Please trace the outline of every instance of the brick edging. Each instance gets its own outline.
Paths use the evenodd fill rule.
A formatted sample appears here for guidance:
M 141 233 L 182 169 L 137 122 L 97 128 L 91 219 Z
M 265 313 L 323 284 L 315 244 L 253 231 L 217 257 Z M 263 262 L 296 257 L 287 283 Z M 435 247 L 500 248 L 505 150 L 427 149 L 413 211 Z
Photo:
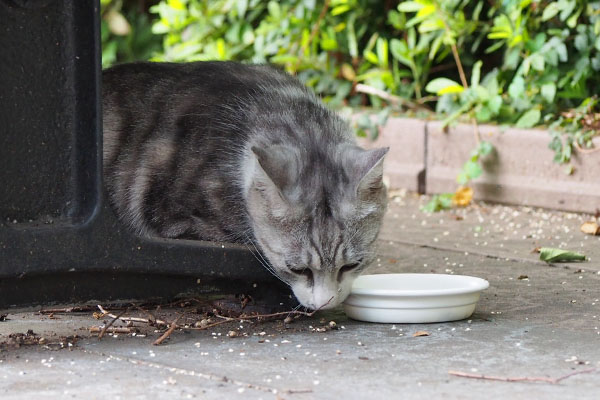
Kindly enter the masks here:
M 482 140 L 491 142 L 496 150 L 484 163 L 484 174 L 473 182 L 476 199 L 505 203 L 535 206 L 581 212 L 593 212 L 600 207 L 600 152 L 585 154 L 574 152 L 572 159 L 573 174 L 566 174 L 566 166 L 553 163 L 554 152 L 547 147 L 551 137 L 546 130 L 507 128 L 482 124 L 479 128 Z M 422 193 L 432 193 L 453 192 L 457 186 L 455 177 L 475 146 L 473 127 L 467 124 L 459 124 L 444 131 L 440 121 L 425 121 L 417 119 L 392 117 L 382 129 L 376 142 L 360 138 L 359 143 L 366 147 L 390 146 L 390 151 L 386 157 L 385 173 L 392 188 L 404 188 Z

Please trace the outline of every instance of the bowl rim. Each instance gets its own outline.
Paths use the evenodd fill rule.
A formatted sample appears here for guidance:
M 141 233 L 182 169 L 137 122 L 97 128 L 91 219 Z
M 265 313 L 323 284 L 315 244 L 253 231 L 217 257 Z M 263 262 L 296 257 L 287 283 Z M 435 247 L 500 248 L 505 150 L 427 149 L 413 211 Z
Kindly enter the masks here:
M 397 273 L 393 274 L 373 274 L 363 275 L 357 278 L 375 276 L 437 276 L 452 277 L 449 279 L 462 278 L 466 278 L 475 285 L 462 287 L 445 289 L 419 290 L 391 289 L 356 288 L 352 287 L 349 295 L 355 295 L 380 297 L 384 296 L 391 297 L 432 297 L 448 295 L 469 294 L 483 291 L 489 287 L 489 282 L 482 278 L 466 275 L 434 274 L 436 273 Z

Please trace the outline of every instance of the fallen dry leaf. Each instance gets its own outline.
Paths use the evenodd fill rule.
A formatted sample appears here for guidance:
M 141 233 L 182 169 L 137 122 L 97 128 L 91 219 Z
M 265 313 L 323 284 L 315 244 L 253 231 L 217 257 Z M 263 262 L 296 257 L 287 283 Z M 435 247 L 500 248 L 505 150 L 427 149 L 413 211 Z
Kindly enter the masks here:
M 588 221 L 588 222 L 583 223 L 580 228 L 583 233 L 591 235 L 600 235 L 600 227 L 596 222 L 592 221 Z
M 456 191 L 452 197 L 452 201 L 454 205 L 461 206 L 467 206 L 471 203 L 473 196 L 473 189 L 469 187 L 464 187 L 460 186 Z
M 426 336 L 430 336 L 430 333 L 426 331 L 418 331 L 414 333 L 413 336 L 414 337 Z

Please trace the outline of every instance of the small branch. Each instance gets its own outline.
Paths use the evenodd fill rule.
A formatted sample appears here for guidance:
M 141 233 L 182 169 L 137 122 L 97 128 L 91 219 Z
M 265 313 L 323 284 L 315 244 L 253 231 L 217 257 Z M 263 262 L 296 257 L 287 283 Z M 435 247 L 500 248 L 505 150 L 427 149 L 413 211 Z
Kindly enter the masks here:
M 169 329 L 160 337 L 155 341 L 154 340 L 153 345 L 159 345 L 166 339 L 170 336 L 177 327 L 177 324 L 184 314 L 180 314 L 170 325 Z
M 591 369 L 576 371 L 562 376 L 557 378 L 541 377 L 514 377 L 494 376 L 479 374 L 474 374 L 465 372 L 448 370 L 448 374 L 459 377 L 484 380 L 488 380 L 508 382 L 543 382 L 547 383 L 556 384 L 563 380 L 575 375 L 590 373 L 597 371 L 596 367 Z
M 141 307 L 136 305 L 135 307 L 142 312 L 146 314 L 151 318 L 148 319 L 148 323 L 151 325 L 156 325 L 158 320 L 157 320 L 156 316 L 149 311 L 144 309 Z M 142 321 L 137 321 L 140 322 Z M 160 321 L 163 322 L 165 321 Z
M 127 327 L 116 327 L 102 328 L 95 326 L 93 326 L 89 328 L 89 332 L 92 333 L 100 333 L 104 330 L 105 333 L 121 333 L 126 334 L 135 332 L 136 331 L 131 328 Z
M 452 44 L 451 47 L 452 51 L 459 73 L 461 81 L 462 84 L 465 89 L 469 88 L 464 71 L 461 60 L 460 59 L 456 45 L 457 44 Z
M 310 37 L 308 43 L 312 43 L 315 37 L 319 30 L 320 25 L 326 14 L 328 10 L 329 6 L 330 0 L 325 0 L 321 11 L 319 15 L 317 20 L 313 26 Z
M 451 48 L 455 63 L 458 69 L 462 85 L 465 89 L 469 88 L 460 57 L 455 43 L 451 43 Z M 446 32 L 451 32 L 450 28 L 446 21 L 442 12 L 438 11 L 438 14 L 443 23 Z
M 323 7 L 317 19 L 312 28 L 311 33 L 309 39 L 306 43 L 302 45 L 300 52 L 300 56 L 303 57 L 306 52 L 308 47 L 313 41 L 319 30 L 320 25 L 322 21 L 325 17 L 329 6 L 330 0 L 325 0 Z M 295 66 L 296 71 L 300 63 L 300 58 L 299 58 Z
M 557 383 L 572 376 L 576 375 L 589 373 L 596 372 L 597 370 L 597 368 L 589 368 L 591 369 L 576 371 L 572 372 L 568 374 L 562 376 L 556 379 L 556 381 Z
M 427 102 L 436 101 L 440 100 L 439 99 L 439 96 L 429 95 L 431 96 L 424 96 L 417 100 L 417 104 L 421 105 Z
M 135 322 L 146 323 L 152 325 L 167 325 L 169 324 L 165 321 L 157 319 L 152 315 L 150 314 L 153 318 L 153 320 L 143 318 L 133 317 L 119 317 L 120 320 L 124 322 Z M 115 315 L 105 310 L 101 305 L 97 305 L 98 308 L 104 316 L 107 316 L 115 319 Z M 142 310 L 144 311 L 149 314 L 149 312 Z
M 198 327 L 189 327 L 185 326 L 181 327 L 181 329 L 188 330 L 206 330 L 213 327 L 217 326 L 234 321 L 239 321 L 244 320 L 241 318 L 231 318 L 233 319 L 223 320 L 204 326 Z
M 45 309 L 39 310 L 40 315 L 41 314 L 49 314 L 62 313 L 83 312 L 89 311 L 93 309 L 93 307 L 91 306 L 84 306 L 82 307 L 69 307 L 63 308 Z
M 109 327 L 111 327 L 114 323 L 117 320 L 130 309 L 128 308 L 124 310 L 118 315 L 113 317 L 113 319 L 107 324 L 104 327 L 100 333 L 98 337 L 99 340 L 101 340 L 104 335 Z
M 416 104 L 409 101 L 394 95 L 388 93 L 380 89 L 360 83 L 355 86 L 355 90 L 358 92 L 367 94 L 374 95 L 388 101 L 394 105 L 398 105 L 415 110 L 422 110 L 431 111 L 426 107 L 422 105 Z
M 203 327 L 182 327 L 182 329 L 193 330 L 204 330 L 220 325 L 234 321 L 244 321 L 257 320 L 278 317 L 294 315 L 301 315 L 311 317 L 317 312 L 329 304 L 334 297 L 331 297 L 328 301 L 316 309 L 310 312 L 306 312 L 295 310 L 274 313 L 266 314 L 257 314 L 248 316 L 238 317 L 225 317 L 217 315 L 216 316 L 223 319 L 220 321 L 207 325 Z
M 431 74 L 453 68 L 454 67 L 454 63 L 449 62 L 449 63 L 442 64 L 434 66 L 433 66 L 429 69 L 428 73 Z

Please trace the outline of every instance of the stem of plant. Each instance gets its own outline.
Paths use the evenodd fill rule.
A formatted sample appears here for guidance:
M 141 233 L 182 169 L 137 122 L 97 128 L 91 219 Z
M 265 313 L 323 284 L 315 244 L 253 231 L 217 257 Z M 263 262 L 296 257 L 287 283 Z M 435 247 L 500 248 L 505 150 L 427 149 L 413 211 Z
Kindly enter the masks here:
M 451 47 L 452 53 L 458 70 L 461 81 L 461 83 L 465 90 L 469 88 L 465 73 L 460 58 L 456 44 L 452 42 Z M 473 124 L 475 139 L 478 146 L 481 140 L 478 126 L 477 121 L 474 115 L 472 115 L 471 120 Z M 450 29 L 448 25 L 442 15 L 438 12 L 443 23 L 445 28 L 446 32 L 450 32 Z
M 461 81 L 462 84 L 465 89 L 469 88 L 461 61 L 458 52 L 456 45 L 457 44 L 452 44 L 451 47 L 452 51 L 459 73 Z

